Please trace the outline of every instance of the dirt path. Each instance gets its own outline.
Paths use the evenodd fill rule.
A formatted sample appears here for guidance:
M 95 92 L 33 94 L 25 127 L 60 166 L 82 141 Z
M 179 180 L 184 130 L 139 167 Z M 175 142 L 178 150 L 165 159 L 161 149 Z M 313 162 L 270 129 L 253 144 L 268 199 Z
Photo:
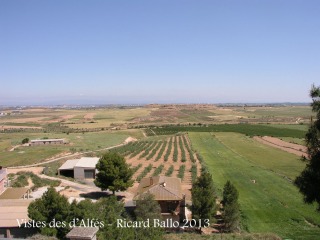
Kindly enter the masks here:
M 258 137 L 256 136 L 252 138 L 264 144 L 277 148 L 290 153 L 294 154 L 298 156 L 302 156 L 307 157 L 307 148 L 304 146 L 296 144 L 286 142 L 280 139 L 273 137 L 266 136 L 262 137 Z
M 10 125 L 2 125 L 0 128 L 0 130 L 15 129 L 42 129 L 42 127 L 32 126 L 22 126 L 18 125 L 20 126 Z
M 61 181 L 61 185 L 68 186 L 78 191 L 76 195 L 79 194 L 84 193 L 101 192 L 101 189 L 91 184 L 83 184 L 76 182 L 71 181 L 55 177 L 51 177 L 46 175 L 41 174 L 43 175 L 38 175 L 39 177 L 52 180 L 57 180 Z M 127 201 L 131 201 L 134 195 L 131 192 L 127 191 L 125 192 L 116 192 L 115 195 L 118 196 L 124 197 L 124 201 L 127 202 Z M 112 192 L 110 191 L 102 191 L 110 194 L 112 194 Z
M 38 175 L 42 174 L 44 167 L 29 167 L 27 168 L 8 168 L 7 171 L 8 174 L 13 173 L 11 174 L 16 174 L 16 173 L 25 171 L 26 172 L 31 172 L 37 175 Z

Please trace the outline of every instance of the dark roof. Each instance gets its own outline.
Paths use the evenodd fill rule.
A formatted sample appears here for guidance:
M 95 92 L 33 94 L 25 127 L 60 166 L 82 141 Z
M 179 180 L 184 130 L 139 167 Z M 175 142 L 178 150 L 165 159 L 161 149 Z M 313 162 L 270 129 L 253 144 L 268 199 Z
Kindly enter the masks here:
M 99 229 L 94 227 L 74 227 L 66 236 L 67 238 L 74 237 L 91 238 L 93 238 L 95 234 L 96 234 Z
M 158 201 L 161 200 L 181 200 L 183 199 L 183 195 L 181 185 L 181 181 L 179 178 L 162 176 L 157 176 L 155 177 L 143 178 L 140 182 L 137 192 L 134 198 L 134 200 L 138 200 L 141 195 L 142 194 L 148 192 L 154 195 L 154 199 Z

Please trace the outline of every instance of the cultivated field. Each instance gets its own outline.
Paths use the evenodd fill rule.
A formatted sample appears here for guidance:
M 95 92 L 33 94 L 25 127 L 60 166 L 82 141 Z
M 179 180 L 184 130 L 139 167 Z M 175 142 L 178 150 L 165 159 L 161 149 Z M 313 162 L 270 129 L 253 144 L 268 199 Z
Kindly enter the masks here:
M 191 200 L 190 190 L 192 186 L 192 182 L 200 172 L 201 167 L 199 162 L 191 148 L 190 141 L 187 134 L 175 135 L 167 137 L 156 137 L 150 138 L 146 141 L 133 142 L 123 147 L 113 150 L 125 156 L 127 162 L 134 171 L 133 179 L 135 180 L 134 186 L 127 191 L 135 193 L 141 178 L 162 175 L 182 178 L 182 186 L 185 191 L 188 200 Z
M 1 111 L 12 114 L 0 117 L 0 165 L 5 166 L 25 165 L 42 162 L 60 155 L 78 152 L 93 151 L 120 144 L 130 136 L 138 140 L 113 150 L 123 155 L 134 171 L 135 185 L 128 190 L 128 194 L 133 196 L 141 178 L 159 175 L 175 176 L 180 177 L 188 200 L 192 199 L 190 193 L 192 182 L 201 171 L 200 161 L 205 163 L 211 173 L 219 195 L 221 196 L 223 186 L 227 180 L 231 180 L 239 190 L 242 215 L 242 229 L 254 233 L 274 232 L 284 238 L 297 239 L 317 239 L 320 234 L 320 215 L 315 211 L 315 207 L 303 203 L 302 197 L 292 182 L 306 164 L 299 160 L 299 156 L 285 151 L 265 142 L 258 142 L 256 138 L 263 139 L 289 147 L 297 147 L 286 143 L 304 144 L 304 139 L 312 113 L 309 106 L 227 106 L 199 105 L 150 105 L 142 107 L 118 107 L 78 109 L 49 109 L 43 108 L 22 110 L 18 113 L 7 110 Z M 53 138 L 64 138 L 69 141 L 68 145 L 28 147 L 18 146 L 24 138 L 34 139 Z M 55 176 L 57 170 L 65 160 L 45 164 L 48 175 Z
M 11 129 L 21 129 L 33 127 L 36 131 L 40 131 L 39 128 L 43 131 L 54 128 L 59 128 L 69 132 L 76 131 L 98 131 L 102 129 L 118 127 L 120 128 L 135 127 L 141 125 L 145 125 L 184 124 L 222 124 L 227 123 L 231 124 L 242 123 L 248 123 L 287 124 L 305 124 L 309 123 L 312 113 L 309 106 L 233 106 L 235 107 L 228 106 L 200 105 L 150 105 L 141 107 L 115 107 L 71 109 L 38 108 L 17 110 L 19 111 L 7 110 L 0 111 L 8 115 L 0 116 L 0 131 Z
M 239 199 L 243 216 L 242 217 L 243 227 L 250 232 L 273 232 L 284 238 L 301 239 L 317 239 L 320 234 L 319 223 L 320 225 L 320 216 L 316 211 L 316 207 L 303 204 L 302 198 L 297 189 L 291 182 L 303 168 L 304 164 L 298 160 L 298 156 L 262 144 L 244 135 L 232 133 L 207 133 L 193 132 L 189 134 L 193 146 L 203 157 L 208 168 L 212 174 L 214 182 L 221 196 L 222 187 L 228 179 L 238 188 L 240 196 Z

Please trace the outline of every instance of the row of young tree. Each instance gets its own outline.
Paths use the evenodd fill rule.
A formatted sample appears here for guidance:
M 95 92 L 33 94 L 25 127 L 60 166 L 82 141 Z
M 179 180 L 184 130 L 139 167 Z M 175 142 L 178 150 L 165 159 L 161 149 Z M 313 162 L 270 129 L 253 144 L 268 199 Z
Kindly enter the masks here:
M 211 174 L 203 169 L 201 174 L 194 183 L 191 191 L 192 195 L 192 208 L 191 206 L 193 220 L 194 218 L 200 227 L 207 227 L 208 222 L 214 222 L 216 213 L 219 207 L 216 201 L 217 197 Z M 234 232 L 240 230 L 240 209 L 239 205 L 238 200 L 239 195 L 237 190 L 233 184 L 228 180 L 223 189 L 222 210 L 223 214 L 222 214 L 224 223 L 222 231 L 223 230 L 226 232 Z

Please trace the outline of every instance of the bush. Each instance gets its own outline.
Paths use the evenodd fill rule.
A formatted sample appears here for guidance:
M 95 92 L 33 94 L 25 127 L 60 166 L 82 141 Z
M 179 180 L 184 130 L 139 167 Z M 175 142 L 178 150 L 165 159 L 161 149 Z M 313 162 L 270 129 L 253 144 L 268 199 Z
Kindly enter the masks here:
M 179 171 L 177 177 L 182 179 L 180 180 L 183 180 L 184 176 L 185 169 L 185 165 L 181 165 L 179 169 Z
M 25 144 L 29 142 L 29 138 L 25 138 L 22 140 L 22 144 Z
M 169 169 L 167 171 L 165 175 L 166 176 L 170 177 L 172 174 L 174 170 L 174 167 L 171 165 Z

